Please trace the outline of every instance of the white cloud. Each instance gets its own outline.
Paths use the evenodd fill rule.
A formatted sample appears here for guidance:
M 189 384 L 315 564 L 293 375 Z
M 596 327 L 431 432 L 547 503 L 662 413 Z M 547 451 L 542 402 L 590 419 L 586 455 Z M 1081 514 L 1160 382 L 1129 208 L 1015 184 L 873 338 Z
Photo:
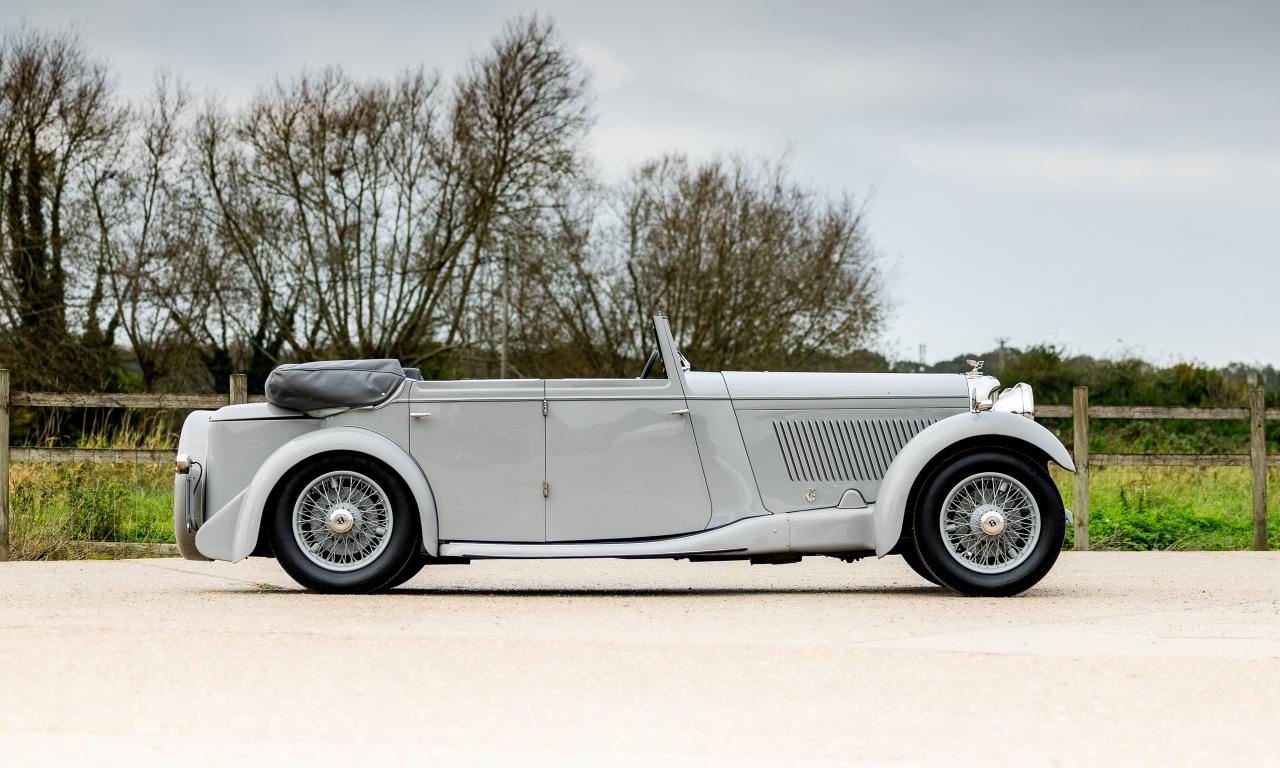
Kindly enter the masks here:
M 592 72 L 594 88 L 601 94 L 614 92 L 636 78 L 635 71 L 603 45 L 592 42 L 584 42 L 577 46 L 577 54 Z
M 1101 192 L 1166 197 L 1189 193 L 1202 195 L 1209 191 L 1231 188 L 1236 194 L 1248 190 L 1274 195 L 1280 179 L 1280 155 L 1263 156 L 1228 152 L 1168 150 L 1130 151 L 1100 147 L 1078 146 L 1047 147 L 1030 145 L 996 146 L 977 143 L 937 143 L 910 145 L 903 150 L 904 160 L 917 170 L 928 174 L 948 176 L 981 187 L 1024 187 L 1042 189 L 1048 187 L 1071 192 Z

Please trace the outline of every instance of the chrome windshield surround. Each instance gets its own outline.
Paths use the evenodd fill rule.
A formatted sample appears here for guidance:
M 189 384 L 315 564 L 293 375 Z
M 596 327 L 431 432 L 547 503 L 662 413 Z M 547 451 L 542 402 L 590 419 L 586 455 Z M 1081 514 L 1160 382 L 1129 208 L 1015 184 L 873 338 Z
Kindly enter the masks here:
M 680 350 L 679 348 L 673 348 L 678 361 L 678 363 L 682 371 L 686 373 L 690 372 L 692 368 L 690 363 Z

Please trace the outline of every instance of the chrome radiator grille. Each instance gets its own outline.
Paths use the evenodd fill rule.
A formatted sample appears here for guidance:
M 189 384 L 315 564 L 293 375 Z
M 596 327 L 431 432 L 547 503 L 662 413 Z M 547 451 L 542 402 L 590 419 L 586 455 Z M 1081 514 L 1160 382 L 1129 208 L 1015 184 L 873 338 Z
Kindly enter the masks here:
M 927 418 L 895 418 L 891 419 L 825 419 L 775 420 L 773 426 L 789 479 L 794 482 L 872 481 L 881 479 L 893 459 L 909 440 L 936 420 Z

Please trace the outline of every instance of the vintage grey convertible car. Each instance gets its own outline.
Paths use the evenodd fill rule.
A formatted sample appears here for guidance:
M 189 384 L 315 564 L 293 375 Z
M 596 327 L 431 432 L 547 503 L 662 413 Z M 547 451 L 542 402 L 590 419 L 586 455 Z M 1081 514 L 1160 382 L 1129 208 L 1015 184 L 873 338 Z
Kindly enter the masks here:
M 397 587 L 430 563 L 465 563 L 476 558 L 672 558 L 785 563 L 813 554 L 852 559 L 899 554 L 925 579 L 970 595 L 1012 595 L 1037 583 L 1054 563 L 1064 539 L 1067 512 L 1048 472 L 1048 461 L 1075 470 L 1064 445 L 1033 419 L 1033 394 L 1026 383 L 1000 391 L 999 382 L 976 369 L 966 374 L 915 374 L 695 372 L 675 347 L 666 318 L 654 317 L 655 348 L 637 379 L 464 380 L 428 381 L 391 359 L 280 366 L 267 381 L 267 401 L 192 413 L 183 426 L 176 465 L 175 520 L 179 549 L 187 559 L 236 561 L 251 555 L 273 556 L 304 587 L 325 592 L 369 592 Z

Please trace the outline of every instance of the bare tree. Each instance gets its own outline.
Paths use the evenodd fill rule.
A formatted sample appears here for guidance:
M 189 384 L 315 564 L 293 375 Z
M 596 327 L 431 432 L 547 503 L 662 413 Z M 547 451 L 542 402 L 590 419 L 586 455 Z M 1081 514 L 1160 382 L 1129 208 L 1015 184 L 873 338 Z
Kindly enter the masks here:
M 295 352 L 312 356 L 322 349 L 346 355 L 382 355 L 415 311 L 412 295 L 418 274 L 428 271 L 429 227 L 419 227 L 421 213 L 438 200 L 432 176 L 437 114 L 435 82 L 420 72 L 406 74 L 393 86 L 379 83 L 357 84 L 339 70 L 329 69 L 316 75 L 306 74 L 258 96 L 244 115 L 229 122 L 210 115 L 201 130 L 203 176 L 217 215 L 221 237 L 251 280 L 276 329 Z
M 570 258 L 556 274 L 543 274 L 544 296 L 553 304 L 575 347 L 591 358 L 601 374 L 627 375 L 653 344 L 647 333 L 647 317 L 657 311 L 667 313 L 685 355 L 705 369 L 798 368 L 828 365 L 873 340 L 880 329 L 886 309 L 877 260 L 867 239 L 861 211 L 848 199 L 828 200 L 790 180 L 783 164 L 733 159 L 694 164 L 679 155 L 669 155 L 644 164 L 613 192 L 613 205 L 598 217 L 595 235 L 567 225 L 556 249 Z
M 9 340 L 24 361 L 37 349 L 46 365 L 22 367 L 18 376 L 32 383 L 88 379 L 102 376 L 101 361 L 84 358 L 112 357 L 110 322 L 104 329 L 99 311 L 103 273 L 89 268 L 82 287 L 89 295 L 83 318 L 90 349 L 64 356 L 50 353 L 69 350 L 69 301 L 75 275 L 71 275 L 69 246 L 82 231 L 68 217 L 75 203 L 84 196 L 84 164 L 109 144 L 121 129 L 124 114 L 113 101 L 106 66 L 90 58 L 76 33 L 47 33 L 24 27 L 6 36 L 0 46 L 0 182 L 4 274 L 0 284 L 0 308 L 12 332 Z
M 685 353 L 709 368 L 807 367 L 823 358 L 845 354 L 869 342 L 879 330 L 885 309 L 877 261 L 867 239 L 862 214 L 849 199 L 827 200 L 791 181 L 782 165 L 736 159 L 694 165 L 675 155 L 644 165 L 621 192 L 621 216 L 616 235 L 626 255 L 624 276 L 616 287 L 640 315 L 666 310 Z
M 399 356 L 411 363 L 473 343 L 477 331 L 490 338 L 489 303 L 506 238 L 519 227 L 514 223 L 553 206 L 555 188 L 580 170 L 581 138 L 588 124 L 584 78 L 549 24 L 534 18 L 513 23 L 446 93 L 435 77 L 414 69 L 390 81 L 357 82 L 336 67 L 302 75 L 263 92 L 232 122 L 209 118 L 200 132 L 202 176 L 217 215 L 219 236 L 249 275 L 268 315 L 293 355 Z
M 557 219 L 564 187 L 577 183 L 584 171 L 583 142 L 593 120 L 587 95 L 587 76 L 580 62 L 567 50 L 550 21 L 535 16 L 519 18 L 508 24 L 486 55 L 473 61 L 458 85 L 453 115 L 453 139 L 469 194 L 475 202 L 475 230 L 455 301 L 447 343 L 451 344 L 464 326 L 467 303 L 478 275 L 491 298 L 495 288 L 519 278 L 528 261 L 520 244 L 545 218 Z M 484 281 L 485 264 L 496 265 Z M 494 337 L 490 324 L 484 336 Z M 492 310 L 481 317 L 493 318 Z
M 302 295 L 287 289 L 286 265 L 273 256 L 288 239 L 288 226 L 274 207 L 264 204 L 248 176 L 249 155 L 237 139 L 237 118 L 215 103 L 207 104 L 196 119 L 189 148 L 194 174 L 201 239 L 195 244 L 185 263 L 187 290 L 173 292 L 173 315 L 187 338 L 201 350 L 211 377 L 221 382 L 232 371 L 247 372 L 251 381 L 261 382 L 284 353 Z
M 169 74 L 159 75 L 152 96 L 131 113 L 128 128 L 115 143 L 87 161 L 88 203 L 97 229 L 96 263 L 104 284 L 94 301 L 108 300 L 114 309 L 113 320 L 123 332 L 141 372 L 144 389 L 150 390 L 163 378 L 181 367 L 182 351 L 188 339 L 180 336 L 181 316 L 192 309 L 181 305 L 180 295 L 190 290 L 187 271 L 191 253 L 197 249 L 202 235 L 188 171 L 186 145 L 190 129 L 188 88 Z
M 514 19 L 449 83 L 421 68 L 361 82 L 334 66 L 278 81 L 235 110 L 212 103 L 194 110 L 186 87 L 163 75 L 151 97 L 128 109 L 112 96 L 105 67 L 87 57 L 77 36 L 18 31 L 0 44 L 0 247 L 0 314 L 9 351 L 28 350 L 48 383 L 94 359 L 97 371 L 121 371 L 114 338 L 122 333 L 147 389 L 217 383 L 233 370 L 247 370 L 255 384 L 285 358 L 397 356 L 434 374 L 631 375 L 652 344 L 645 330 L 650 312 L 666 311 L 686 352 L 701 368 L 833 366 L 877 335 L 885 313 L 881 277 L 859 208 L 846 198 L 830 199 L 794 182 L 783 164 L 733 159 L 694 163 L 676 154 L 658 157 L 613 186 L 597 180 L 583 150 L 592 119 L 587 74 L 549 20 L 535 16 Z
M 554 216 L 545 217 L 523 231 L 519 240 L 524 268 L 517 283 L 518 296 L 515 347 L 521 351 L 516 360 L 522 374 L 544 376 L 612 376 L 635 375 L 635 333 L 643 327 L 614 289 L 620 269 L 615 254 L 608 252 L 608 241 L 599 235 L 603 207 L 600 199 L 609 192 L 590 180 L 575 188 L 565 188 Z

